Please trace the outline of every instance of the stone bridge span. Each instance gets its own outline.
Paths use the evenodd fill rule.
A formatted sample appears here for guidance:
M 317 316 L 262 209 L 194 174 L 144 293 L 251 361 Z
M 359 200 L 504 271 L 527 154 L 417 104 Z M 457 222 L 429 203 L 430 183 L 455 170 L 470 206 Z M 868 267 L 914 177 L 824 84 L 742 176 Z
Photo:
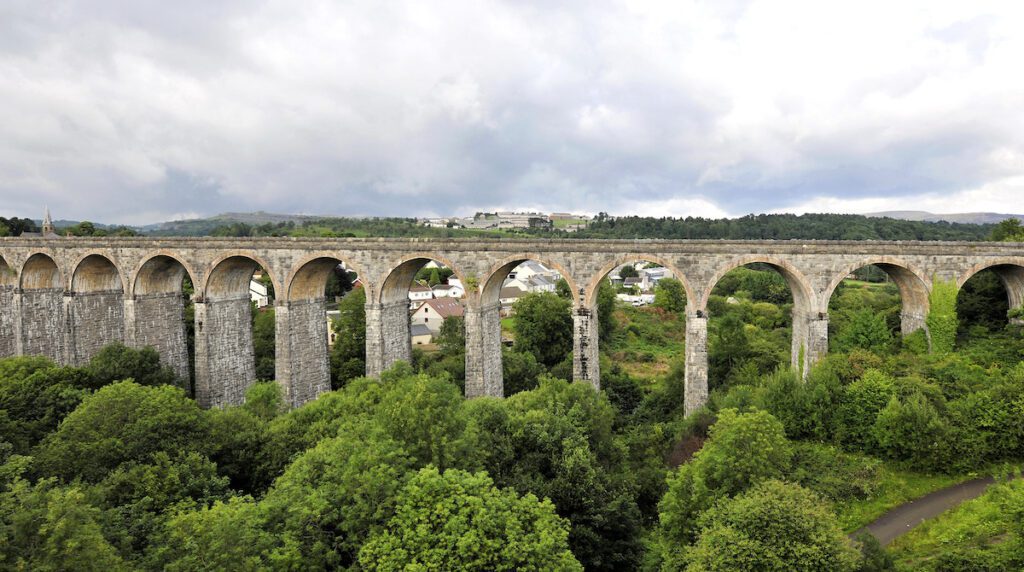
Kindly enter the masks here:
M 303 403 L 330 389 L 324 291 L 329 274 L 339 262 L 358 273 L 367 292 L 366 319 L 367 373 L 374 376 L 393 363 L 411 357 L 407 293 L 416 271 L 431 258 L 450 266 L 466 286 L 466 395 L 502 395 L 499 295 L 506 274 L 523 261 L 536 260 L 563 274 L 573 293 L 575 379 L 599 386 L 596 292 L 601 281 L 619 264 L 644 259 L 667 266 L 686 288 L 686 411 L 703 404 L 707 396 L 707 302 L 714 285 L 730 270 L 749 263 L 766 263 L 783 275 L 793 293 L 793 365 L 807 367 L 827 351 L 829 298 L 842 279 L 854 270 L 873 263 L 887 272 L 898 286 L 903 300 L 902 327 L 904 334 L 924 328 L 933 279 L 956 281 L 958 287 L 979 270 L 994 269 L 1007 287 L 1011 308 L 1024 304 L 1024 243 L 825 241 L 737 241 L 331 238 L 0 238 L 0 356 L 42 354 L 66 364 L 84 363 L 101 346 L 117 340 L 133 346 L 153 345 L 180 375 L 189 372 L 180 288 L 185 275 L 194 283 L 196 399 L 205 407 L 239 403 L 255 374 L 250 326 L 249 278 L 260 265 L 267 270 L 276 290 L 276 377 L 293 406 Z

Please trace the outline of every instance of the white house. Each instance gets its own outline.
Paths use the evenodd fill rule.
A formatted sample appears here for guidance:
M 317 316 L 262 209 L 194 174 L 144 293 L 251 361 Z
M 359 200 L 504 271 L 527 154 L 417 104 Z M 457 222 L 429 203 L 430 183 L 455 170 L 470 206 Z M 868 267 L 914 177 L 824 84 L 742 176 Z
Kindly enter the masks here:
M 264 308 L 270 304 L 269 290 L 265 285 L 255 279 L 251 279 L 249 288 L 251 300 L 256 303 L 257 308 Z
M 499 293 L 500 309 L 501 315 L 510 315 L 513 304 L 521 298 L 526 292 L 520 288 L 512 287 L 503 287 Z
M 456 298 L 460 298 L 464 296 L 464 289 L 459 285 L 454 285 L 450 284 L 438 284 L 432 288 L 433 296 L 435 298 L 443 298 L 447 297 Z
M 432 299 L 434 297 L 432 289 L 428 286 L 419 283 L 415 283 L 410 287 L 408 295 L 410 300 L 410 309 L 413 310 L 417 309 L 422 305 L 424 301 Z
M 641 281 L 640 288 L 646 291 L 650 290 L 662 279 L 672 277 L 672 272 L 668 269 L 664 267 L 657 267 L 653 268 L 644 268 L 639 271 Z
M 411 317 L 411 325 L 416 326 L 417 324 L 425 326 L 433 335 L 437 335 L 445 318 L 453 316 L 463 316 L 463 308 L 461 300 L 454 298 L 440 298 L 426 300 L 418 309 L 414 311 Z
M 326 312 L 327 330 L 327 336 L 328 346 L 331 347 L 336 343 L 338 335 L 333 328 L 334 321 L 340 319 L 341 313 L 337 310 L 329 310 Z

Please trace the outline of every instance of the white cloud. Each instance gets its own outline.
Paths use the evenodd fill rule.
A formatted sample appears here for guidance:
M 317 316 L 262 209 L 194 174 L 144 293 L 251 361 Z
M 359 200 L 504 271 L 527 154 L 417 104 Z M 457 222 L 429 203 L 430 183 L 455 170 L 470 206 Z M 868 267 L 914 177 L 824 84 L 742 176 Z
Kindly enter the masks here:
M 1024 46 L 1024 3 L 939 1 L 828 3 L 801 0 L 551 3 L 501 2 L 381 3 L 144 1 L 94 3 L 66 0 L 54 3 L 21 3 L 0 8 L 0 209 L 22 216 L 35 214 L 46 201 L 63 216 L 122 222 L 177 213 L 256 209 L 334 214 L 446 214 L 502 206 L 562 210 L 714 215 L 776 210 L 882 210 L 874 205 L 936 204 L 948 213 L 956 205 L 1024 211 L 1024 195 L 1013 193 L 1024 170 L 1024 74 L 1018 73 Z

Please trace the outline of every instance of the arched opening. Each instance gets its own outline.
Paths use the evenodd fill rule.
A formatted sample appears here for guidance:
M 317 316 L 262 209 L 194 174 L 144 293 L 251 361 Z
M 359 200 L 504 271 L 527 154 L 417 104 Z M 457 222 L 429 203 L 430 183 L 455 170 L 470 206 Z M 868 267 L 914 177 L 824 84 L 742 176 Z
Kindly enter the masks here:
M 289 285 L 286 305 L 278 305 L 279 334 L 287 337 L 278 342 L 279 359 L 287 359 L 289 367 L 278 375 L 278 381 L 284 386 L 290 402 L 296 406 L 316 398 L 320 393 L 342 386 L 351 379 L 365 374 L 365 313 L 366 295 L 358 274 L 340 259 L 326 256 L 316 258 L 304 263 L 294 274 Z
M 17 351 L 15 322 L 19 316 L 14 301 L 15 291 L 17 287 L 17 275 L 4 258 L 0 255 L 0 357 L 7 357 L 16 355 Z
M 169 255 L 157 255 L 146 260 L 137 273 L 134 285 L 135 343 L 140 347 L 151 346 L 157 350 L 163 363 L 172 369 L 190 395 L 195 396 L 195 373 L 194 369 L 195 333 L 194 279 L 181 261 Z
M 623 414 L 630 414 L 640 405 L 642 397 L 651 392 L 663 392 L 674 404 L 676 410 L 682 408 L 684 398 L 687 306 L 692 300 L 686 280 L 678 270 L 655 257 L 631 257 L 606 268 L 592 294 L 598 312 L 600 348 L 609 365 L 601 370 L 601 385 Z
M 956 303 L 956 313 L 958 320 L 957 341 L 961 346 L 980 343 L 988 339 L 998 339 L 1005 342 L 1012 337 L 1009 326 L 1020 327 L 1024 309 L 1024 266 L 1013 264 L 997 264 L 975 270 L 963 281 L 958 293 Z
M 904 341 L 918 351 L 927 351 L 928 344 L 925 321 L 928 313 L 928 287 L 920 274 L 903 265 L 884 262 L 863 265 L 842 274 L 833 283 L 827 300 L 829 316 L 829 350 L 846 353 L 858 349 L 884 354 L 899 351 Z
M 573 314 L 575 302 L 574 287 L 568 282 L 561 269 L 552 263 L 524 257 L 505 261 L 489 274 L 482 289 L 479 312 L 470 318 L 469 329 L 478 328 L 480 335 L 472 337 L 482 345 L 473 351 L 467 367 L 474 370 L 476 387 L 467 388 L 467 395 L 510 395 L 536 386 L 538 376 L 546 372 L 563 379 L 573 379 Z
M 827 349 L 826 315 L 815 312 L 809 284 L 797 270 L 783 263 L 770 260 L 752 260 L 729 268 L 714 279 L 705 306 L 708 317 L 708 384 L 710 389 L 755 383 L 759 377 L 785 365 L 802 371 Z
M 55 261 L 45 254 L 37 253 L 29 257 L 21 269 L 20 286 L 22 291 L 21 308 L 21 318 L 22 354 L 27 355 L 40 355 L 48 357 L 58 362 L 65 361 L 65 335 L 64 326 L 65 310 L 63 300 L 64 285 L 62 275 Z
M 405 260 L 393 269 L 382 283 L 378 308 L 380 331 L 367 332 L 368 373 L 377 374 L 399 360 L 408 361 L 417 369 L 433 374 L 447 373 L 461 387 L 465 386 L 466 375 L 465 284 L 456 268 L 442 260 L 424 256 Z
M 92 356 L 109 343 L 124 342 L 124 294 L 121 274 L 112 261 L 102 255 L 92 254 L 82 259 L 73 271 L 71 283 L 71 299 L 68 307 L 70 332 L 68 341 L 71 365 L 81 365 L 87 363 Z
M 202 406 L 217 406 L 243 403 L 246 389 L 257 379 L 273 379 L 275 375 L 275 319 L 273 302 L 275 294 L 274 282 L 262 263 L 248 256 L 236 255 L 219 260 L 208 273 L 201 303 L 196 305 L 195 321 L 196 333 L 196 398 Z

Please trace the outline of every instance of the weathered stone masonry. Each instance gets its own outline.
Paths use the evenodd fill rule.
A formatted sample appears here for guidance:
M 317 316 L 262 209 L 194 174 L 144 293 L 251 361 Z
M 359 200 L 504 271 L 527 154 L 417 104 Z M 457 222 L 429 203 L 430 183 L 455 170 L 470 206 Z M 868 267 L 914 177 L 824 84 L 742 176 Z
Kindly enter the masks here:
M 932 279 L 954 280 L 958 286 L 981 269 L 993 268 L 1007 287 L 1012 308 L 1024 304 L 1024 245 L 1009 243 L 778 241 L 549 240 L 213 238 L 0 238 L 0 355 L 46 355 L 62 363 L 82 363 L 107 342 L 117 340 L 136 346 L 152 345 L 180 376 L 188 372 L 181 280 L 187 276 L 195 287 L 196 398 L 204 407 L 240 403 L 255 376 L 247 285 L 254 268 L 266 268 L 277 294 L 276 377 L 292 405 L 303 403 L 330 389 L 323 293 L 329 271 L 340 262 L 358 273 L 366 291 L 367 373 L 375 376 L 395 362 L 411 358 L 407 293 L 413 275 L 423 262 L 433 259 L 450 266 L 466 286 L 467 397 L 503 395 L 498 295 L 503 278 L 520 262 L 534 259 L 562 273 L 573 292 L 574 378 L 600 388 L 597 288 L 608 272 L 623 262 L 646 259 L 665 265 L 682 281 L 687 294 L 685 403 L 688 413 L 707 400 L 707 301 L 714 286 L 729 270 L 754 262 L 770 265 L 784 276 L 794 296 L 792 360 L 803 371 L 827 352 L 828 301 L 843 277 L 863 266 L 874 263 L 887 272 L 899 288 L 903 300 L 902 329 L 905 334 L 925 328 Z

